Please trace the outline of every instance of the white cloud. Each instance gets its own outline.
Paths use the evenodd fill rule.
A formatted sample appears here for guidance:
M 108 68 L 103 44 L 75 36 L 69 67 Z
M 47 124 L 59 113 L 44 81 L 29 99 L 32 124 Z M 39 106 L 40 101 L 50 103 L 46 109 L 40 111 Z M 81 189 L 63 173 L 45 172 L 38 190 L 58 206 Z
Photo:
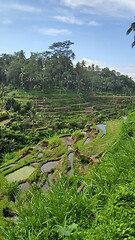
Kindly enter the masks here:
M 3 18 L 2 24 L 8 25 L 12 24 L 12 21 L 10 19 L 6 18 L 4 20 Z
M 75 1 L 71 0 L 62 0 L 62 2 L 64 2 L 67 6 L 74 7 L 78 7 L 83 5 L 84 6 L 93 6 L 94 2 L 97 2 L 99 0 L 94 1 L 96 0 L 92 1 L 92 0 L 91 1 L 83 0 L 73 0 Z
M 115 70 L 116 72 L 120 72 L 120 74 L 126 75 L 132 78 L 134 82 L 135 80 L 135 64 L 130 64 L 126 66 L 108 66 L 108 64 L 107 63 L 96 60 L 88 59 L 84 58 L 80 61 L 81 63 L 83 59 L 85 63 L 85 64 L 87 67 L 92 65 L 93 63 L 95 66 L 98 65 L 100 69 L 108 67 L 111 70 Z
M 88 59 L 84 58 L 82 58 L 80 62 L 84 61 L 87 67 L 92 65 L 93 63 L 96 67 L 97 64 L 99 67 L 100 68 L 104 68 L 108 65 L 105 63 L 103 63 L 97 60 Z
M 83 25 L 82 24 L 84 23 L 82 21 L 73 16 L 61 16 L 57 15 L 57 16 L 52 17 L 62 22 L 73 24 Z
M 135 80 L 135 72 L 133 73 L 127 73 L 127 75 L 133 79 L 134 82 Z
M 129 64 L 128 67 L 130 69 L 134 71 L 135 71 L 135 64 Z
M 30 5 L 21 4 L 15 3 L 8 4 L 0 3 L 0 9 L 1 11 L 6 9 L 8 10 L 12 9 L 10 10 L 15 10 L 20 11 L 32 13 L 41 13 L 43 10 L 39 8 L 34 7 Z
M 135 11 L 135 1 L 133 0 L 124 1 L 122 0 L 89 0 L 91 1 L 85 0 L 61 0 L 65 5 L 70 7 L 73 8 L 77 8 L 81 7 L 82 12 L 84 9 L 88 12 L 95 14 L 107 14 L 112 16 L 123 17 L 127 14 L 130 16 L 129 13 L 131 14 L 132 13 Z
M 90 26 L 100 26 L 102 24 L 97 23 L 99 22 L 93 21 L 91 21 L 87 24 Z
M 15 4 L 11 4 L 11 8 L 16 10 L 28 12 L 33 12 L 38 13 L 42 12 L 42 9 L 38 8 L 28 5 L 19 4 L 13 3 Z
M 124 1 L 122 0 L 90 0 L 92 1 L 84 0 L 60 0 L 63 2 L 68 6 L 73 7 L 85 6 L 92 7 L 98 7 L 99 5 L 103 7 L 102 8 L 106 7 L 106 5 L 110 5 L 111 6 L 113 5 L 114 8 L 127 7 L 131 9 L 135 8 L 135 1 L 133 0 Z
M 135 64 L 129 64 L 126 66 L 117 66 L 115 69 L 122 74 L 127 75 L 133 79 L 135 82 Z
M 66 29 L 54 29 L 52 28 L 48 29 L 42 28 L 38 30 L 38 32 L 44 35 L 56 36 L 59 35 L 68 35 L 72 33 L 68 30 Z

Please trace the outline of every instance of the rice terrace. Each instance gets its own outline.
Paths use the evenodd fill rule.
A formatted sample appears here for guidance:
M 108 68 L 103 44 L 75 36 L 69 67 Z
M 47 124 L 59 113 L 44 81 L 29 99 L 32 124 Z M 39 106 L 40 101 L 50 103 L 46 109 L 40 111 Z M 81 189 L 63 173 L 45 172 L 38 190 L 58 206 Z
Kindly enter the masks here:
M 130 240 L 135 239 L 135 194 L 134 190 L 135 184 L 135 96 L 135 83 L 131 78 L 108 68 L 101 69 L 97 66 L 86 66 L 84 62 L 73 64 L 74 54 L 70 48 L 73 43 L 69 41 L 65 41 L 52 44 L 47 52 L 39 53 L 32 53 L 30 58 L 26 58 L 23 50 L 13 55 L 0 55 L 1 64 L 0 75 L 0 92 L 1 96 L 0 107 L 0 240 L 15 240 L 21 239 L 25 240 L 66 239 L 80 239 L 91 240 L 108 239 L 113 240 L 126 239 Z

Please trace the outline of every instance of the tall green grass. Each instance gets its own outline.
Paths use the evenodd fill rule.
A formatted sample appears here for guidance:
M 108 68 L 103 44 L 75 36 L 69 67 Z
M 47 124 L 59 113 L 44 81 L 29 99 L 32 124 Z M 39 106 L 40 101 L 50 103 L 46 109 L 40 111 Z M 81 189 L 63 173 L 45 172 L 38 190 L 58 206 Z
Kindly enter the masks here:
M 36 239 L 40 240 L 44 239 L 62 239 L 58 235 L 56 230 L 55 225 L 67 226 L 75 222 L 81 221 L 80 222 L 80 227 L 84 222 L 79 220 L 83 219 L 84 217 L 87 218 L 87 222 L 89 222 L 92 210 L 92 199 L 85 199 L 82 195 L 78 195 L 75 188 L 70 191 L 64 181 L 66 179 L 62 178 L 60 182 L 56 183 L 56 185 L 51 187 L 50 191 L 45 195 L 40 188 L 37 187 L 37 185 L 33 185 L 32 191 L 27 193 L 23 201 L 17 203 L 16 210 L 18 217 L 14 226 L 10 226 L 5 232 L 5 239 L 13 239 L 11 240 L 18 239 Z M 80 235 L 78 232 L 78 236 Z

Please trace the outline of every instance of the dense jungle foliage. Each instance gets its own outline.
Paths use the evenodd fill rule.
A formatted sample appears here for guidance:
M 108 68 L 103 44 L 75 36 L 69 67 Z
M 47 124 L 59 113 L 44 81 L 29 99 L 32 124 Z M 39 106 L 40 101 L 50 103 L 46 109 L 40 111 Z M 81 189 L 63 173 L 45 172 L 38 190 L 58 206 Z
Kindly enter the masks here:
M 9 54 L 1 54 L 0 59 L 0 83 L 11 87 L 15 86 L 22 89 L 29 90 L 33 88 L 36 88 L 43 91 L 47 93 L 53 89 L 69 90 L 71 89 L 78 93 L 82 92 L 91 93 L 120 94 L 129 95 L 135 92 L 135 84 L 133 80 L 127 76 L 123 75 L 118 72 L 114 70 L 110 70 L 108 67 L 101 69 L 96 65 L 87 66 L 84 60 L 80 63 L 73 64 L 73 60 L 75 59 L 75 54 L 70 48 L 74 42 L 68 41 L 53 43 L 48 50 L 41 53 L 31 53 L 31 57 L 26 58 L 23 50 L 14 53 L 13 55 Z

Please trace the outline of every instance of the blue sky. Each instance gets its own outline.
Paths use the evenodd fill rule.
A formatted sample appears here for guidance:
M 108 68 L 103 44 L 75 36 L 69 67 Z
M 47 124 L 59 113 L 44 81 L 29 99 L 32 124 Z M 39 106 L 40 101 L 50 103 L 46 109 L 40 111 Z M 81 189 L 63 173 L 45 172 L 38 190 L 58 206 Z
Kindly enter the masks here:
M 49 46 L 50 46 L 55 42 L 62 42 L 66 40 L 70 40 L 73 42 L 72 49 L 76 56 L 75 62 L 77 62 L 83 59 L 90 65 L 93 63 L 101 68 L 108 67 L 117 71 L 123 74 L 131 76 L 135 80 L 135 47 L 131 48 L 134 36 L 133 31 L 127 37 L 126 32 L 127 30 L 135 19 L 135 0 L 57 0 L 0 0 L 0 54 L 5 53 L 10 54 L 22 50 L 26 53 L 26 57 L 29 57 L 31 52 L 40 52 L 47 51 Z

